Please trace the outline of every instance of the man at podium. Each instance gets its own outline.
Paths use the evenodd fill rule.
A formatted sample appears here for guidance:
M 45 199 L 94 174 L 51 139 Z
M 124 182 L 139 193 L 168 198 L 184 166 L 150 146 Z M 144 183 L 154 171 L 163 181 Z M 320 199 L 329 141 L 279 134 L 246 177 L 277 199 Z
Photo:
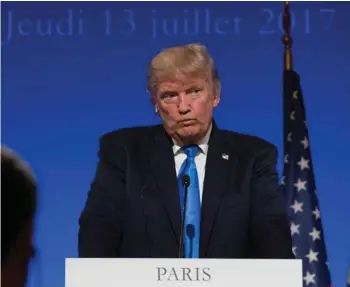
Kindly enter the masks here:
M 162 121 L 161 125 L 127 128 L 113 131 L 102 136 L 100 140 L 99 161 L 86 203 L 79 220 L 79 257 L 168 258 L 293 258 L 291 237 L 284 199 L 279 187 L 276 169 L 277 154 L 276 149 L 271 143 L 257 137 L 220 129 L 213 119 L 213 109 L 219 105 L 221 84 L 213 61 L 204 46 L 197 43 L 165 49 L 152 59 L 148 72 L 148 89 L 153 107 Z

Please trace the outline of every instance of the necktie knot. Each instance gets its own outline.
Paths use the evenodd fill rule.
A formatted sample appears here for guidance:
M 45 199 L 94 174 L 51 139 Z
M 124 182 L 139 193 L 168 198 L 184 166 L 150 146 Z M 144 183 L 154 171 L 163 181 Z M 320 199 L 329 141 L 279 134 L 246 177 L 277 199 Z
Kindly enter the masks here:
M 189 159 L 194 159 L 197 154 L 199 150 L 199 149 L 198 145 L 191 145 L 187 146 L 184 146 L 182 149 L 186 154 Z

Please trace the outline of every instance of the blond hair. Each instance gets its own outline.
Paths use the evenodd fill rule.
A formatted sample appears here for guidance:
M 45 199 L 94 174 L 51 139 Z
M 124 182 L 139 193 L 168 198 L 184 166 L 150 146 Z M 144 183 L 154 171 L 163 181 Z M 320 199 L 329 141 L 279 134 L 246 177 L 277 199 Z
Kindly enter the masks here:
M 171 47 L 163 50 L 153 58 L 148 67 L 147 82 L 147 90 L 153 95 L 156 91 L 158 85 L 164 81 L 175 80 L 184 80 L 190 78 L 200 78 L 213 81 L 214 87 L 220 90 L 220 80 L 213 60 L 209 54 L 206 47 L 200 44 L 186 44 L 188 45 Z

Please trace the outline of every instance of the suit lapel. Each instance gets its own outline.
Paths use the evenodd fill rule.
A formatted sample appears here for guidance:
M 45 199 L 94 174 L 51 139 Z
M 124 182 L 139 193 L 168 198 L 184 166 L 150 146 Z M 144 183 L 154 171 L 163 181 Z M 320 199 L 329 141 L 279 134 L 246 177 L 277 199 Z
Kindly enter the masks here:
M 213 122 L 213 128 L 209 143 L 208 153 L 206 163 L 206 168 L 203 189 L 202 212 L 201 227 L 200 250 L 200 257 L 205 257 L 207 246 L 208 245 L 216 214 L 220 205 L 221 199 L 229 178 L 234 175 L 234 163 L 236 159 L 231 152 L 232 148 L 230 144 L 230 140 L 227 135 L 220 131 Z
M 156 132 L 153 138 L 153 144 L 151 161 L 152 163 L 152 168 L 159 191 L 165 205 L 166 210 L 174 231 L 174 234 L 178 241 L 180 236 L 181 220 L 180 203 L 177 182 L 176 171 L 171 139 L 167 136 L 163 128 L 161 126 Z

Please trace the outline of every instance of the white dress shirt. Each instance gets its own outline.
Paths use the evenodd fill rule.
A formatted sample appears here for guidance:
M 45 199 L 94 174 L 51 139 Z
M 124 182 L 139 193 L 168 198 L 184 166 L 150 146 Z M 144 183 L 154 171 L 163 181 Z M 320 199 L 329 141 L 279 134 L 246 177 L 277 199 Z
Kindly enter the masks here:
M 197 144 L 200 148 L 200 152 L 196 155 L 195 160 L 198 176 L 200 192 L 200 199 L 202 203 L 203 190 L 203 186 L 205 175 L 205 168 L 207 156 L 208 148 L 208 144 L 211 132 L 212 126 L 213 125 L 211 125 L 205 137 L 200 140 Z M 180 145 L 179 147 L 173 140 L 173 148 L 175 163 L 176 172 L 177 176 L 178 176 L 180 169 L 187 156 L 186 155 L 181 149 Z

